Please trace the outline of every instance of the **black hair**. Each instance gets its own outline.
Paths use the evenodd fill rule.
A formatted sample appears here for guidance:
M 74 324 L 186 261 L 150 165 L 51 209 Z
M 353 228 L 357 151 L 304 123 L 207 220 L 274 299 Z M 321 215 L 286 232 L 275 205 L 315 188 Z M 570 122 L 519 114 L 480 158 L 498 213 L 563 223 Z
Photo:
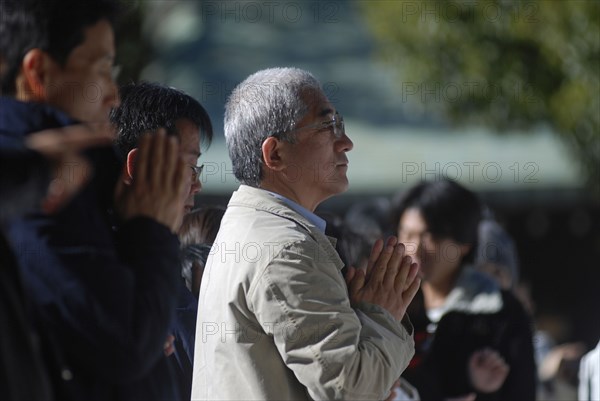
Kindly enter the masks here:
M 396 227 L 392 227 L 390 219 L 390 214 L 391 202 L 389 198 L 385 197 L 371 197 L 366 200 L 354 204 L 350 207 L 345 216 L 344 224 L 349 227 L 354 231 L 362 234 L 368 239 L 371 247 L 377 239 L 389 236 L 394 232 Z
M 218 205 L 202 206 L 186 214 L 184 218 L 178 233 L 181 247 L 194 244 L 212 244 L 215 240 L 219 230 L 221 222 L 226 210 L 225 207 Z
M 450 239 L 461 244 L 470 244 L 471 248 L 468 254 L 462 260 L 466 262 L 472 262 L 477 247 L 478 227 L 482 214 L 482 207 L 478 198 L 475 194 L 454 181 L 444 179 L 439 181 L 429 182 L 422 182 L 403 193 L 396 203 L 394 210 L 393 221 L 397 228 L 403 214 L 407 209 L 414 208 L 418 210 L 425 221 L 428 230 L 435 239 Z
M 333 213 L 327 212 L 321 212 L 317 214 L 326 221 L 326 235 L 337 239 L 335 248 L 344 265 L 342 269 L 342 275 L 345 276 L 349 267 L 359 268 L 362 262 L 368 259 L 370 254 L 371 246 L 368 239 L 362 234 L 352 230 L 340 217 Z
M 85 40 L 85 29 L 104 19 L 114 24 L 119 8 L 116 0 L 96 0 L 92 1 L 72 0 L 0 0 L 0 90 L 3 95 L 12 96 L 16 95 L 16 79 L 22 64 L 23 59 L 28 51 L 37 48 L 47 53 L 60 65 L 64 66 L 72 50 Z
M 203 271 L 211 249 L 211 245 L 207 244 L 190 244 L 181 248 L 180 252 L 181 268 L 181 275 L 185 282 L 187 289 L 197 297 L 197 290 L 194 286 L 194 265 L 197 264 Z
M 136 147 L 140 136 L 147 132 L 151 132 L 164 127 L 169 135 L 176 135 L 175 122 L 180 119 L 187 119 L 194 123 L 200 130 L 204 144 L 208 147 L 212 141 L 213 133 L 212 123 L 208 114 L 201 104 L 196 100 L 182 91 L 156 83 L 144 82 L 126 84 L 120 88 L 121 105 L 112 111 L 110 117 L 112 122 L 118 129 L 117 145 L 124 155 Z

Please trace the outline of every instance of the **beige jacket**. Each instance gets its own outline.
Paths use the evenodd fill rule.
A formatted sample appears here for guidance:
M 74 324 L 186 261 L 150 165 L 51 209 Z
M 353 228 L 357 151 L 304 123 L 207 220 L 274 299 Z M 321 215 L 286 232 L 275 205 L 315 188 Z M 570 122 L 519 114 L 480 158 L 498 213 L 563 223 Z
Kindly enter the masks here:
M 351 308 L 345 283 L 340 271 L 343 265 L 330 240 L 311 223 L 280 200 L 263 190 L 242 185 L 232 196 L 203 275 L 199 303 L 193 377 L 192 400 L 230 400 L 385 399 L 395 381 L 406 367 L 415 352 L 410 321 L 404 322 L 409 331 L 388 312 L 379 306 L 364 304 L 355 309 Z

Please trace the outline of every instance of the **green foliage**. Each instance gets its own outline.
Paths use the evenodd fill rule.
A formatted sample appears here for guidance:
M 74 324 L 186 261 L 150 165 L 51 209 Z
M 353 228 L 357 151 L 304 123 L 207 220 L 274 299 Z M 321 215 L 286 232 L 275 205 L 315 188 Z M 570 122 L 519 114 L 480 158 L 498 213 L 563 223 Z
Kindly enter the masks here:
M 589 186 L 598 194 L 600 185 L 600 0 L 531 0 L 527 1 L 489 0 L 392 0 L 388 1 L 359 1 L 378 43 L 381 55 L 398 69 L 404 98 L 418 103 L 430 113 L 439 113 L 457 124 L 484 124 L 502 131 L 512 128 L 526 129 L 540 125 L 548 125 L 569 143 L 580 161 Z

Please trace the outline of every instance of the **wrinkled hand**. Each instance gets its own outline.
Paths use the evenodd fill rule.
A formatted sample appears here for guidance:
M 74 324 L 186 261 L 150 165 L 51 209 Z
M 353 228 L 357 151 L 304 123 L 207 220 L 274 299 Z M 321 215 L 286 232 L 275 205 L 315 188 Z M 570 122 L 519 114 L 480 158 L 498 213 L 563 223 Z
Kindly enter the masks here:
M 155 134 L 143 136 L 139 142 L 138 152 L 133 171 L 133 181 L 129 184 L 125 184 L 127 174 L 125 170 L 115 189 L 115 206 L 117 211 L 124 220 L 139 216 L 149 217 L 170 228 L 172 232 L 176 232 L 181 224 L 183 218 L 186 193 L 186 177 L 184 173 L 184 165 L 179 155 L 179 145 L 175 136 L 166 136 L 164 129 L 160 129 Z
M 469 359 L 469 373 L 472 386 L 478 391 L 482 393 L 490 393 L 499 390 L 504 383 L 508 375 L 510 368 L 498 352 L 488 348 L 474 352 Z
M 361 302 L 366 302 L 378 305 L 386 309 L 399 321 L 403 318 L 408 306 L 414 297 L 420 285 L 420 280 L 417 276 L 418 266 L 409 256 L 405 256 L 405 246 L 397 241 L 396 237 L 391 237 L 384 246 L 383 240 L 378 240 L 373 247 L 368 263 L 366 272 L 350 267 L 346 279 L 352 305 Z
M 40 153 L 51 162 L 53 170 L 51 175 L 52 179 L 49 185 L 46 196 L 42 201 L 42 209 L 47 213 L 53 213 L 57 211 L 80 190 L 90 177 L 92 168 L 88 161 L 79 152 L 91 147 L 110 144 L 115 135 L 114 128 L 108 123 L 103 124 L 82 124 L 61 128 L 45 130 L 28 136 L 25 142 L 27 147 Z

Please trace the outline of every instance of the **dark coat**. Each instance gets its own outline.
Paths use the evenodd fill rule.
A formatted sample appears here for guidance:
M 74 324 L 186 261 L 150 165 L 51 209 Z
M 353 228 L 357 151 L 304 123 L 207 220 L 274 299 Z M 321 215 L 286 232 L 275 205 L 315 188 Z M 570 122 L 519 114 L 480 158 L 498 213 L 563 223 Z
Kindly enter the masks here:
M 176 372 L 181 398 L 188 401 L 191 397 L 191 392 L 193 369 L 194 352 L 196 328 L 196 323 L 198 307 L 198 300 L 186 286 L 184 280 L 180 278 L 180 283 L 178 297 L 178 303 L 176 309 L 176 318 L 172 327 L 172 332 L 175 338 L 174 345 L 175 351 L 171 358 L 175 360 Z
M 14 217 L 39 208 L 42 199 L 46 193 L 50 179 L 50 164 L 46 159 L 36 152 L 26 149 L 20 141 L 0 137 L 0 224 Z
M 55 384 L 58 399 L 170 399 L 177 397 L 168 364 L 163 352 L 163 345 L 174 314 L 179 266 L 177 237 L 166 227 L 146 217 L 133 218 L 121 224 L 117 231 L 106 212 L 112 205 L 113 192 L 123 164 L 111 147 L 86 152 L 96 172 L 83 190 L 55 215 L 32 214 L 10 223 L 7 234 L 20 267 L 27 295 L 31 298 L 37 317 L 48 332 L 50 340 L 45 349 L 54 361 L 54 368 L 50 373 Z M 19 102 L 8 98 L 0 98 L 0 146 L 22 138 L 31 132 L 74 124 L 67 116 L 45 105 Z
M 477 393 L 477 400 L 535 400 L 536 375 L 531 321 L 518 300 L 509 292 L 501 291 L 488 279 L 476 272 L 471 272 L 469 280 L 462 302 L 449 309 L 442 317 L 436 327 L 428 318 L 425 310 L 422 292 L 420 290 L 408 310 L 415 329 L 415 356 L 402 376 L 418 389 L 422 400 L 439 400 L 465 395 L 472 392 Z M 500 353 L 510 367 L 510 372 L 503 386 L 496 392 L 488 394 L 478 393 L 472 388 L 468 375 L 468 361 L 472 353 L 485 347 L 489 347 Z M 482 297 L 475 301 L 475 296 L 484 294 L 488 304 L 481 303 Z M 457 287 L 462 287 L 466 280 L 459 280 Z
M 26 148 L 21 141 L 13 138 L 1 137 L 2 143 L 0 150 L 0 398 L 12 400 L 51 400 L 53 395 L 48 374 L 49 367 L 44 359 L 40 345 L 40 334 L 45 335 L 45 329 L 37 325 L 30 309 L 30 301 L 24 292 L 17 262 L 3 232 L 6 221 L 37 209 L 46 193 L 50 178 L 50 165 L 46 159 L 39 154 Z
M 0 233 L 0 398 L 13 400 L 34 399 L 46 400 L 52 398 L 51 390 L 46 366 L 41 353 L 38 334 L 28 307 L 28 300 L 24 293 L 17 263 L 1 230 Z M 0 228 L 7 219 L 12 218 L 34 208 L 40 201 L 44 195 L 49 181 L 48 164 L 44 158 L 34 152 L 28 151 L 18 143 L 14 143 L 15 146 L 6 146 L 0 150 Z
M 27 299 L 24 295 L 17 265 L 2 234 L 0 232 L 0 399 L 15 400 L 45 400 L 53 398 L 46 366 L 39 346 L 39 338 L 29 313 Z

